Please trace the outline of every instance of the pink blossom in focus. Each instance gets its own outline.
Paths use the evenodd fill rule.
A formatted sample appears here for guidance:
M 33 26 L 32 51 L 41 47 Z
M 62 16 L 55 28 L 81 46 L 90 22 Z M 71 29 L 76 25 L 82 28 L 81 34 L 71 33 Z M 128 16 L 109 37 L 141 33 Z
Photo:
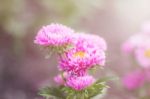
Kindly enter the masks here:
M 69 50 L 62 55 L 61 55 L 60 59 L 60 63 L 59 65 L 60 69 L 66 71 L 70 71 L 74 73 L 76 73 L 80 75 L 80 74 L 84 74 L 87 70 L 88 69 L 89 69 L 96 65 L 104 65 L 105 63 L 105 54 L 104 50 L 101 49 L 97 47 L 92 45 L 91 43 L 80 41 L 81 40 L 83 39 L 78 39 L 79 41 L 75 44 L 77 45 L 73 48 Z
M 105 40 L 99 36 L 93 34 L 81 33 L 76 33 L 74 36 L 75 40 L 74 41 L 75 46 L 81 47 L 79 46 L 85 47 L 83 46 L 88 47 L 86 46 L 91 47 L 96 47 L 100 49 L 105 51 L 107 49 L 107 45 Z
M 87 76 L 76 77 L 72 77 L 68 79 L 66 83 L 68 87 L 70 87 L 76 90 L 82 90 L 92 85 L 95 81 L 96 80 L 92 77 L 94 76 L 85 75 Z
M 144 72 L 140 71 L 141 70 L 137 70 L 135 71 L 134 71 L 126 75 L 123 79 L 123 83 L 124 85 L 127 89 L 132 90 L 138 88 L 143 85 L 145 80 L 145 76 Z
M 51 25 L 44 26 L 40 29 L 35 38 L 34 42 L 37 44 L 45 46 L 61 46 L 72 42 L 72 36 L 74 32 L 73 30 L 68 27 L 65 26 L 60 24 L 49 24 Z

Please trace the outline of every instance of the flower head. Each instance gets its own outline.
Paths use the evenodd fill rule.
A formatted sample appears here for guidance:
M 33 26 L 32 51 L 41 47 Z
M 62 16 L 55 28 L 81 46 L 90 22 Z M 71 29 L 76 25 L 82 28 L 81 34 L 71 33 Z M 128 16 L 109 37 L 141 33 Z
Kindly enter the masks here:
M 47 46 L 61 46 L 66 44 L 71 43 L 72 39 L 72 35 L 74 32 L 73 30 L 68 27 L 65 26 L 60 24 L 51 24 L 46 26 L 45 26 L 41 28 L 36 36 L 35 40 L 34 41 L 35 43 L 40 45 Z
M 143 46 L 145 42 L 147 42 L 149 39 L 149 37 L 145 36 L 147 35 L 141 34 L 140 33 L 135 35 L 134 35 L 129 38 L 123 45 L 122 47 L 123 51 L 128 53 L 133 52 L 134 52 L 134 50 Z
M 66 85 L 76 90 L 82 90 L 92 85 L 95 81 L 95 80 L 92 76 L 86 75 L 87 76 L 76 77 L 72 77 L 67 80 Z
M 59 66 L 61 70 L 72 72 L 76 74 L 80 74 L 78 75 L 82 74 L 81 75 L 85 73 L 87 70 L 88 69 L 92 68 L 93 66 L 100 65 L 104 65 L 105 61 L 105 54 L 102 50 L 96 49 L 92 49 L 88 48 L 83 50 L 83 49 L 74 48 L 70 50 L 65 53 L 60 58 L 60 64 Z
M 107 45 L 104 39 L 99 36 L 93 34 L 81 33 L 77 33 L 74 35 L 74 39 L 75 39 L 73 43 L 76 45 L 74 46 L 83 47 L 85 46 L 86 48 L 87 46 L 90 47 L 96 47 L 100 49 L 105 51 L 107 49 Z
M 135 55 L 136 53 L 136 58 L 139 64 L 144 67 L 147 68 L 149 68 L 150 66 L 150 45 L 149 47 L 147 46 L 140 48 L 136 50 Z
M 61 85 L 65 85 L 65 81 L 69 76 L 66 72 L 62 74 L 60 74 L 54 77 L 54 81 L 58 84 Z
M 123 79 L 123 83 L 124 85 L 127 89 L 132 90 L 138 88 L 144 84 L 145 78 L 145 74 L 141 71 L 139 70 L 135 70 L 137 71 L 134 71 L 126 75 Z
M 104 47 L 101 48 L 97 46 L 99 45 L 95 43 L 91 43 L 93 42 L 93 39 L 89 39 L 85 37 L 87 35 L 83 34 L 85 35 L 78 36 L 80 37 L 75 40 L 77 41 L 74 41 L 74 45 L 75 45 L 74 47 L 63 54 L 62 54 L 60 58 L 59 67 L 60 69 L 65 71 L 74 73 L 75 74 L 84 75 L 86 73 L 87 69 L 89 69 L 97 65 L 104 65 L 105 63 L 105 56 Z M 102 41 L 100 39 L 100 41 L 98 43 Z M 89 38 L 89 35 L 88 36 Z
M 140 33 L 131 37 L 124 43 L 123 47 L 123 51 L 129 53 L 133 52 L 132 53 L 134 54 L 137 61 L 142 67 L 150 67 L 150 35 Z

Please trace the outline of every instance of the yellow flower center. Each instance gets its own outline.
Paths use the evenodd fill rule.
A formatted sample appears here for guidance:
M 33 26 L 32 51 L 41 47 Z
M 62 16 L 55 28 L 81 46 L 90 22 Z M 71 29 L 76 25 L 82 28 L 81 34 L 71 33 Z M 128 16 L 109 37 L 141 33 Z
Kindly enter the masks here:
M 150 49 L 149 49 L 147 50 L 146 50 L 144 54 L 145 54 L 146 57 L 150 58 Z
M 79 51 L 80 52 L 76 52 L 73 56 L 75 57 L 79 57 L 81 58 L 85 57 L 85 52 Z

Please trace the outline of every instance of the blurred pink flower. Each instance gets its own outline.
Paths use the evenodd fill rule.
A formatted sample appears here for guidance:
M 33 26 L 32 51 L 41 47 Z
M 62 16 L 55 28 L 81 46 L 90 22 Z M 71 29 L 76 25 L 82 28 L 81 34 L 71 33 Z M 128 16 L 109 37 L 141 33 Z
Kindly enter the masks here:
M 143 34 L 139 34 L 141 33 L 131 36 L 124 44 L 123 43 L 122 50 L 127 53 L 134 52 L 134 49 L 138 48 L 142 46 L 145 40 L 150 39 L 148 37 Z
M 56 75 L 58 76 L 54 77 L 54 81 L 58 84 L 60 85 L 64 85 L 65 83 L 64 78 L 63 80 L 62 75 Z
M 122 47 L 123 51 L 127 53 L 131 53 L 132 52 L 134 54 L 137 61 L 142 67 L 150 67 L 150 35 L 140 33 L 131 37 L 124 43 Z
M 76 74 L 81 74 L 81 75 L 85 73 L 87 69 L 89 69 L 96 65 L 104 65 L 105 63 L 105 55 L 104 48 L 103 46 L 101 50 L 99 46 L 98 48 L 95 42 L 94 44 L 92 41 L 92 38 L 91 40 L 89 39 L 82 39 L 81 40 L 82 36 L 79 36 L 80 39 L 77 39 L 76 43 L 75 41 L 75 47 L 69 50 L 62 55 L 61 54 L 60 60 L 60 64 L 59 66 L 61 70 L 67 71 L 71 72 L 70 71 Z M 83 35 L 83 38 L 87 37 L 85 36 L 87 35 Z M 100 41 L 96 43 L 99 43 L 102 41 L 100 40 Z M 104 46 L 106 46 L 105 44 Z M 103 40 L 102 42 L 103 43 Z
M 66 85 L 76 90 L 83 90 L 88 87 L 92 85 L 95 81 L 96 80 L 92 77 L 94 76 L 85 75 L 87 76 L 76 77 L 72 77 L 67 80 Z
M 148 46 L 145 46 L 145 48 L 143 47 L 136 50 L 135 54 L 136 54 L 136 58 L 138 62 L 142 66 L 146 68 L 150 68 L 150 45 L 149 45 L 149 47 Z M 150 44 L 150 43 L 149 43 Z
M 58 84 L 61 85 L 65 85 L 65 80 L 70 76 L 66 73 L 62 73 L 64 74 L 60 74 L 54 77 L 54 81 Z
M 74 32 L 73 30 L 68 27 L 65 26 L 60 24 L 49 24 L 51 25 L 44 26 L 40 29 L 35 38 L 34 42 L 37 44 L 45 46 L 60 46 L 70 43 L 72 40 L 72 36 Z
M 133 51 L 134 45 L 133 47 L 132 43 L 128 42 L 125 42 L 122 47 L 122 50 L 126 53 L 131 53 Z
M 126 88 L 130 90 L 132 90 L 138 88 L 144 84 L 145 80 L 145 73 L 144 72 L 140 70 L 135 70 L 137 71 L 134 71 L 126 75 L 123 79 L 123 83 Z

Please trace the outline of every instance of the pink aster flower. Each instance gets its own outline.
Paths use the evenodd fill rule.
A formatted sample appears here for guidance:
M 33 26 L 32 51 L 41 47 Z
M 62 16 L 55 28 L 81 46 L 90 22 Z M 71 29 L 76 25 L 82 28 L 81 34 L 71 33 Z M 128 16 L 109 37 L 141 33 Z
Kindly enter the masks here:
M 61 85 L 65 85 L 65 80 L 70 76 L 66 73 L 61 74 L 63 75 L 60 74 L 54 77 L 54 81 L 58 84 Z
M 76 77 L 72 77 L 67 80 L 66 84 L 67 86 L 72 88 L 76 90 L 83 90 L 88 87 L 92 85 L 95 81 L 95 80 L 92 76 L 86 75 L 87 76 Z
M 54 81 L 58 84 L 60 85 L 64 85 L 65 83 L 64 78 L 63 80 L 62 75 L 56 75 L 58 76 L 54 77 Z
M 143 46 L 144 43 L 148 41 L 150 41 L 150 22 L 144 22 L 146 23 L 142 24 L 140 33 L 136 33 L 138 34 L 132 36 L 124 43 L 122 47 L 123 51 L 128 53 L 133 51 L 133 50 L 142 46 Z
M 83 50 L 82 49 L 78 49 L 74 48 L 70 50 L 65 53 L 60 58 L 60 64 L 59 66 L 62 70 L 67 71 L 68 71 L 79 74 L 84 74 L 84 73 L 87 69 L 91 68 L 96 65 L 104 65 L 105 61 L 105 54 L 102 50 L 98 49 L 92 49 L 88 48 Z
M 150 39 L 148 37 L 144 35 L 139 33 L 139 34 L 134 35 L 132 36 L 123 44 L 122 49 L 124 52 L 129 53 L 134 51 L 134 49 L 141 47 L 143 45 L 144 41 Z
M 59 67 L 60 69 L 65 71 L 74 73 L 75 74 L 84 75 L 86 73 L 87 69 L 89 69 L 97 65 L 104 65 L 105 63 L 105 54 L 103 50 L 96 48 L 86 47 L 83 45 L 81 45 L 84 47 L 81 47 L 81 46 L 76 48 L 76 47 L 69 50 L 63 54 L 62 54 L 60 58 Z
M 150 68 L 150 44 L 149 46 L 150 42 L 148 45 L 144 47 L 144 46 L 140 48 L 138 48 L 135 52 L 136 57 L 137 61 L 141 66 L 146 68 Z
M 144 84 L 145 78 L 145 73 L 144 72 L 140 70 L 135 70 L 137 71 L 134 71 L 126 75 L 123 79 L 123 83 L 126 88 L 130 90 L 132 90 L 138 88 Z
M 74 32 L 71 28 L 65 26 L 60 24 L 49 24 L 51 25 L 44 26 L 40 29 L 35 38 L 34 42 L 37 44 L 45 46 L 61 46 L 66 44 L 71 43 L 72 39 L 72 36 Z
M 83 46 L 88 47 L 86 46 L 91 47 L 95 47 L 100 48 L 100 49 L 105 51 L 107 49 L 107 45 L 105 40 L 99 36 L 98 35 L 83 33 L 76 33 L 74 36 L 75 39 L 73 43 L 75 44 L 75 46 L 81 47 L 79 46 L 85 47 Z
M 80 35 L 76 34 L 78 35 L 75 35 L 74 46 L 75 44 L 74 48 L 71 49 L 66 52 L 60 56 L 59 68 L 62 70 L 69 72 L 76 73 L 74 74 L 84 75 L 86 73 L 87 69 L 89 69 L 97 65 L 102 65 L 102 67 L 105 63 L 105 54 L 104 50 L 106 50 L 106 45 L 105 41 L 101 38 L 94 35 L 78 34 Z M 95 36 L 95 40 L 94 38 Z
M 132 52 L 136 59 L 139 64 L 143 67 L 150 67 L 150 35 L 140 33 L 138 34 L 133 36 L 128 39 L 123 45 L 123 51 L 127 53 L 131 53 Z

